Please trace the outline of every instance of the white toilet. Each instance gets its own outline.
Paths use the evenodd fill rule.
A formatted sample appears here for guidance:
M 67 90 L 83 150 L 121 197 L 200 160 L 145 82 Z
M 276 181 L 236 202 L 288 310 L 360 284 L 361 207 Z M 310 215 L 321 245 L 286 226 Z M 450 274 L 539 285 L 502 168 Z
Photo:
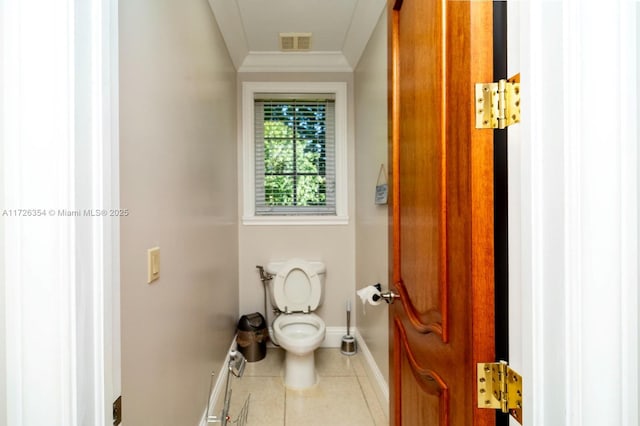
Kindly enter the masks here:
M 303 389 L 313 386 L 316 382 L 314 352 L 320 345 L 324 339 L 326 330 L 325 323 L 320 317 L 313 313 L 322 302 L 324 291 L 324 285 L 325 265 L 320 262 L 310 262 L 300 259 L 292 259 L 286 262 L 273 262 L 268 264 L 266 270 L 274 276 L 270 282 L 269 289 L 272 305 L 281 312 L 273 322 L 273 329 L 274 341 L 286 351 L 285 368 L 285 386 L 294 389 Z

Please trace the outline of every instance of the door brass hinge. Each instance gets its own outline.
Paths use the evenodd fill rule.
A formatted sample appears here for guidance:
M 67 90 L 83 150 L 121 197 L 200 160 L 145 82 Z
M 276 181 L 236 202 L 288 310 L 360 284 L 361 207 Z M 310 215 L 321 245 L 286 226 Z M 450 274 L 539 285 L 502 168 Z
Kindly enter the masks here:
M 510 368 L 506 362 L 502 361 L 494 363 L 477 363 L 477 395 L 479 408 L 500 409 L 502 412 L 510 414 L 522 425 L 522 377 L 516 372 Z
M 476 120 L 476 128 L 481 129 L 503 129 L 512 124 L 520 122 L 520 76 L 518 74 L 507 80 L 502 79 L 495 83 L 478 83 L 475 86 Z
M 114 401 L 113 406 L 113 425 L 115 426 L 119 425 L 122 421 L 122 397 L 118 395 L 118 398 Z

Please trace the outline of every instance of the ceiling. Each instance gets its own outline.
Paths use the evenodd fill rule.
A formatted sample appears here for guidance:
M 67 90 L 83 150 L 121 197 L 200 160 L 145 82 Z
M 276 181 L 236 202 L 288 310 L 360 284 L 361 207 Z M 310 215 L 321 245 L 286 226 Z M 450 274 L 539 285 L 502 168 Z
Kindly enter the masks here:
M 385 7 L 385 0 L 208 0 L 212 9 L 236 69 L 240 72 L 289 71 L 322 71 L 345 72 L 353 71 Z M 279 33 L 312 33 L 311 47 L 310 51 L 280 52 Z

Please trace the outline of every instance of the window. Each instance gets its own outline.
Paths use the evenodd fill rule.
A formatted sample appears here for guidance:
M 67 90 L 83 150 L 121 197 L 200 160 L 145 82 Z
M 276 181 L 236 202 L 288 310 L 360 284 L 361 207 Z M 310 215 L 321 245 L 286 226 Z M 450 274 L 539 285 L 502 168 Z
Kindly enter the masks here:
M 346 210 L 346 85 L 342 83 L 248 83 L 243 84 L 243 167 L 244 209 L 243 224 L 286 224 L 347 223 Z
M 255 101 L 255 169 L 256 189 L 255 193 L 256 215 L 335 215 L 335 150 L 334 135 L 335 107 L 333 98 L 327 99 L 325 95 L 295 97 L 287 95 L 281 96 L 261 95 Z

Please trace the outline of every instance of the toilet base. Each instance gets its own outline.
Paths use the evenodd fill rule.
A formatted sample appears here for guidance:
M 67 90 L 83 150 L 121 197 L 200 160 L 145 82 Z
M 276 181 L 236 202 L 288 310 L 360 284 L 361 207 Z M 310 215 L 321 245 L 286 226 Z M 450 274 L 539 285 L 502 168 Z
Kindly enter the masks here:
M 315 369 L 314 351 L 312 351 L 308 354 L 301 356 L 286 350 L 285 365 L 285 384 L 287 388 L 299 390 L 309 388 L 316 384 L 317 380 Z

